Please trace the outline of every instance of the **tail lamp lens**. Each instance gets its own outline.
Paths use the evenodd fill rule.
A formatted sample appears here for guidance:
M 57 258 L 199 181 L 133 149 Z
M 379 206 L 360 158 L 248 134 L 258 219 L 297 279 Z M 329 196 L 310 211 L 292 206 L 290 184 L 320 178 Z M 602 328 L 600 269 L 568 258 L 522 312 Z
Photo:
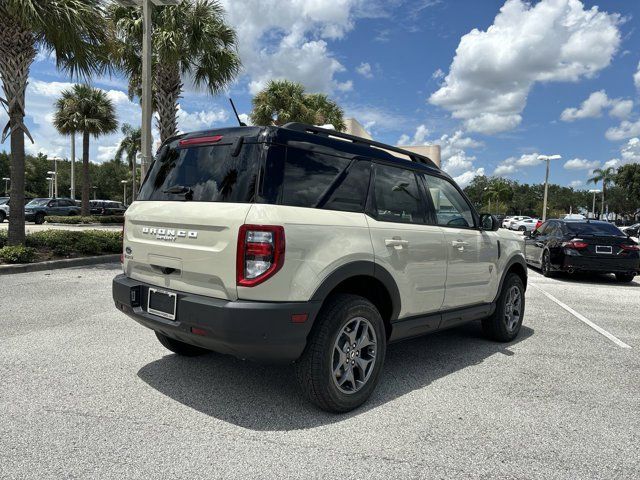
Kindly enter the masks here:
M 640 251 L 640 246 L 638 245 L 627 244 L 623 244 L 619 246 L 624 250 L 629 251 Z
M 275 274 L 282 266 L 284 262 L 285 244 L 284 228 L 280 226 L 250 225 L 242 225 L 239 230 L 237 256 L 237 285 L 251 287 L 260 284 Z
M 565 248 L 569 248 L 578 250 L 580 249 L 584 249 L 588 247 L 588 243 L 585 242 L 580 240 L 573 240 L 569 242 L 565 242 L 563 245 Z

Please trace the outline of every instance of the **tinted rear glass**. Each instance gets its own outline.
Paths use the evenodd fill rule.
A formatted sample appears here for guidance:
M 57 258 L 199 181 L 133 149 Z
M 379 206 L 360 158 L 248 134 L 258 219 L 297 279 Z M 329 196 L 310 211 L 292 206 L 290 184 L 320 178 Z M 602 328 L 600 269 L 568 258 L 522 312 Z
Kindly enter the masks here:
M 238 156 L 231 157 L 231 145 L 195 146 L 187 148 L 177 148 L 177 142 L 170 146 L 166 146 L 158 153 L 139 195 L 138 200 L 179 201 L 188 200 L 202 202 L 229 202 L 246 203 L 254 201 L 260 161 L 261 144 L 244 144 Z
M 327 209 L 351 212 L 363 212 L 365 207 L 370 178 L 370 163 L 366 161 L 354 161 L 347 171 L 346 176 L 337 187 L 330 195 L 329 199 L 323 208 Z
M 566 226 L 570 233 L 574 235 L 597 236 L 601 235 L 606 236 L 625 236 L 616 226 L 606 223 L 580 223 L 566 222 Z

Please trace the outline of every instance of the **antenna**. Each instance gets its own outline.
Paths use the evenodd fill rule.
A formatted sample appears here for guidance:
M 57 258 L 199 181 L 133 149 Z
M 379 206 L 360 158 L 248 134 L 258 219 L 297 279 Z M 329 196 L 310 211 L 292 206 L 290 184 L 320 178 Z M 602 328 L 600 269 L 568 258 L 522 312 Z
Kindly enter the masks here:
M 232 99 L 230 98 L 229 98 L 233 111 L 237 120 L 239 124 L 239 126 L 248 126 L 243 122 L 241 121 L 236 109 L 235 105 Z

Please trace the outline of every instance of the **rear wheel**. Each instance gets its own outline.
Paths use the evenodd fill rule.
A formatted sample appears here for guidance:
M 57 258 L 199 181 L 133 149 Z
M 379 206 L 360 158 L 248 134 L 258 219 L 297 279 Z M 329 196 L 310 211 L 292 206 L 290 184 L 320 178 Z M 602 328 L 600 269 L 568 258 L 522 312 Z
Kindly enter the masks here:
M 45 215 L 44 214 L 40 212 L 35 215 L 34 222 L 39 225 L 44 223 L 45 219 Z
M 484 334 L 491 339 L 502 342 L 507 342 L 513 340 L 518 334 L 521 328 L 525 310 L 525 290 L 521 277 L 514 273 L 510 273 L 505 279 L 500 295 L 497 301 L 496 308 L 492 315 L 482 320 L 482 326 Z
M 348 294 L 340 294 L 329 299 L 316 320 L 317 328 L 312 332 L 304 353 L 295 366 L 297 378 L 303 392 L 310 401 L 323 410 L 339 413 L 355 409 L 368 399 L 378 383 L 384 361 L 386 350 L 386 335 L 383 321 L 376 307 L 365 298 Z
M 615 273 L 616 279 L 617 281 L 621 283 L 627 283 L 632 282 L 635 276 L 634 274 L 627 274 L 617 273 L 616 275 Z
M 163 346 L 169 350 L 179 355 L 191 357 L 206 354 L 211 352 L 206 349 L 188 344 L 168 337 L 161 333 L 155 332 L 158 339 Z
M 541 273 L 546 277 L 551 277 L 555 276 L 555 273 L 551 268 L 550 256 L 549 251 L 544 251 L 543 253 L 541 265 Z
M 520 226 L 518 230 L 523 232 L 526 231 L 526 227 L 524 226 Z

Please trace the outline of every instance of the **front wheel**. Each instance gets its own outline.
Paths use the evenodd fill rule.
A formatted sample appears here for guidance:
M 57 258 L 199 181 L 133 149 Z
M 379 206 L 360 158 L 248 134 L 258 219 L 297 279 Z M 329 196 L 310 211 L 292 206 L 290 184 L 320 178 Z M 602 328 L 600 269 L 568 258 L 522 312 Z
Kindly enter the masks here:
M 158 339 L 163 346 L 169 350 L 179 355 L 191 357 L 211 353 L 209 350 L 182 342 L 166 336 L 156 331 L 155 333 Z
M 526 227 L 525 226 L 521 226 L 520 228 L 519 226 L 519 231 L 525 232 L 526 231 Z
M 353 410 L 365 402 L 370 396 L 378 383 L 386 353 L 386 334 L 382 318 L 374 305 L 365 298 L 349 294 L 341 294 L 329 298 L 316 320 L 316 326 L 309 339 L 305 351 L 295 366 L 297 379 L 305 396 L 318 407 L 326 411 L 339 413 Z
M 525 291 L 523 282 L 519 275 L 511 272 L 505 279 L 494 313 L 489 317 L 482 320 L 482 327 L 485 335 L 491 339 L 502 342 L 507 342 L 515 339 L 521 328 L 525 310 Z
M 634 274 L 621 274 L 617 273 L 616 275 L 615 273 L 616 279 L 617 281 L 621 283 L 627 283 L 632 282 L 635 276 Z

